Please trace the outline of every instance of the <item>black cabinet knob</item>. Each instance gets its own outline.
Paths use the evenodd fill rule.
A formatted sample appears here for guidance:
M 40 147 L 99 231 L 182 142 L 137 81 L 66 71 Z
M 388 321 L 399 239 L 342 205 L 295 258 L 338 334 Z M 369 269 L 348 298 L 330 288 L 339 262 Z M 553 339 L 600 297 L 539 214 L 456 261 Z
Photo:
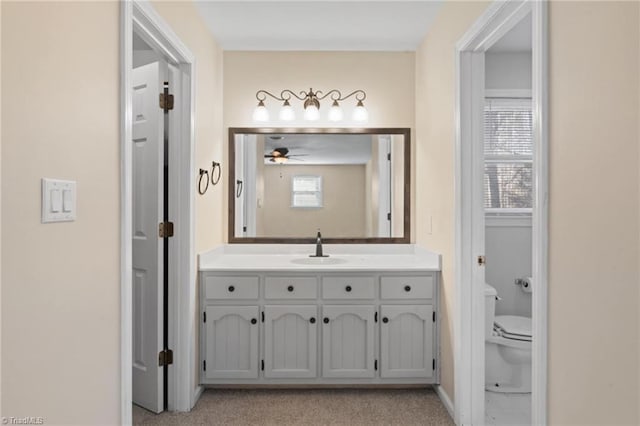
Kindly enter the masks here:
M 382 323 L 388 323 L 389 319 L 387 317 L 383 317 L 382 321 L 384 322 Z
M 411 290 L 411 286 L 407 285 L 405 287 L 404 285 L 404 289 L 407 293 L 408 292 Z
M 287 289 L 289 292 L 293 292 L 294 288 L 294 286 L 290 285 L 287 287 Z
M 255 324 L 257 323 L 257 319 L 256 318 L 252 318 L 251 320 L 251 324 Z
M 309 321 L 310 321 L 311 324 L 314 324 L 316 321 L 317 320 L 313 317 L 311 317 Z
M 228 287 L 228 291 L 230 292 L 234 292 L 235 288 L 232 284 L 231 286 Z
M 347 292 L 351 292 L 352 291 L 352 287 L 349 285 L 348 284 L 345 288 L 346 293 Z
M 323 320 L 324 323 L 327 324 L 328 324 L 330 320 L 329 319 L 328 317 L 325 317 Z

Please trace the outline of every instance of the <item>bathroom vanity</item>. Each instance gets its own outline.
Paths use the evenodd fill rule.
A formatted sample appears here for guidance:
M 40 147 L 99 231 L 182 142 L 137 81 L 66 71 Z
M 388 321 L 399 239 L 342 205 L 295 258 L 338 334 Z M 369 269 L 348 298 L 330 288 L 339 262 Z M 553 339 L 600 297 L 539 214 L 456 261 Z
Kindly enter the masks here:
M 368 245 L 364 244 L 326 245 L 323 250 L 331 256 L 322 258 L 308 257 L 315 250 L 312 245 L 244 244 L 223 246 L 199 256 L 200 316 L 200 383 L 207 385 L 234 385 L 251 384 L 274 385 L 434 384 L 439 382 L 439 308 L 440 256 L 411 244 Z

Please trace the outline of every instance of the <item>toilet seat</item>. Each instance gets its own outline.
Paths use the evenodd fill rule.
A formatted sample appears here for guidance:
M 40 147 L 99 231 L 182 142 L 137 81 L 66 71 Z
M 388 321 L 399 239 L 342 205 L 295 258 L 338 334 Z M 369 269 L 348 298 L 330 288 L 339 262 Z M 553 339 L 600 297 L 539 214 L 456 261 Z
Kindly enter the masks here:
M 504 315 L 502 316 L 496 316 L 494 320 L 494 330 L 497 335 L 508 340 L 515 340 L 527 342 L 532 342 L 531 322 L 531 318 L 509 315 Z

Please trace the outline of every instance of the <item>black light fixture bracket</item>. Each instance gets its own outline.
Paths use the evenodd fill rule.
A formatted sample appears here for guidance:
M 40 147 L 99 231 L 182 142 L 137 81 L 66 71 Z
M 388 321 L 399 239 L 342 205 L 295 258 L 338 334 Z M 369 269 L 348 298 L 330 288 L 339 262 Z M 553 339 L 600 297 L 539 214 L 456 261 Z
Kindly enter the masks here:
M 297 94 L 289 89 L 285 89 L 281 91 L 279 96 L 271 93 L 265 90 L 258 90 L 256 93 L 256 98 L 262 106 L 268 96 L 276 100 L 284 102 L 288 104 L 292 97 L 304 102 L 304 107 L 314 105 L 319 109 L 320 105 L 319 101 L 329 97 L 334 103 L 345 100 L 353 96 L 360 103 L 366 99 L 366 93 L 362 90 L 358 89 L 344 96 L 342 94 L 339 90 L 333 89 L 325 93 L 319 90 L 314 92 L 311 87 L 308 91 L 301 91 Z

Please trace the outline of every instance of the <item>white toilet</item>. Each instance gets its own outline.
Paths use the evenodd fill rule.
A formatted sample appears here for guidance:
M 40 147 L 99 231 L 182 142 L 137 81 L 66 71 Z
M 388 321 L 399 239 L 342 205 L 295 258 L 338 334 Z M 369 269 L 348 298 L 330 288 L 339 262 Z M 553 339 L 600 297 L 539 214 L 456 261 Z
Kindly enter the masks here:
M 495 316 L 495 305 L 497 292 L 495 288 L 486 283 L 485 290 L 485 342 L 486 352 L 485 361 L 486 365 L 485 372 L 485 387 L 488 391 L 510 393 L 531 393 L 531 357 L 532 349 L 531 318 L 510 315 L 500 316 Z

